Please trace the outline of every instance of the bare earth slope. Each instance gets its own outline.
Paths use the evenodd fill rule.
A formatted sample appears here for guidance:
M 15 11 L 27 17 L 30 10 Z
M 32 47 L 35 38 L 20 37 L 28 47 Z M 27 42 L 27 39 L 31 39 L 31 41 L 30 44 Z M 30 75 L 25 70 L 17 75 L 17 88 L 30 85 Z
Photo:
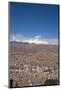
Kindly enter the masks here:
M 33 44 L 18 42 L 10 42 L 9 55 L 10 55 L 9 66 L 9 79 L 12 80 L 13 84 L 12 82 L 12 87 L 16 87 L 31 86 L 40 85 L 44 85 L 45 81 L 49 79 L 50 81 L 50 79 L 53 80 L 58 80 L 58 45 L 51 45 L 35 44 L 33 42 Z M 58 85 L 58 82 L 57 83 Z

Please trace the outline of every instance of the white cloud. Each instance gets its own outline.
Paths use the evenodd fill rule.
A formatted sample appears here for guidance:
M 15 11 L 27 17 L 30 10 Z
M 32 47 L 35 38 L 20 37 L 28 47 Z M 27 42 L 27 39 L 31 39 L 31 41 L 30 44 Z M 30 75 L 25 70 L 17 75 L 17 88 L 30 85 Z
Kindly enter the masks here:
M 18 41 L 19 42 L 24 40 L 27 39 L 25 36 L 18 34 L 13 34 L 15 35 L 10 35 L 10 41 Z
M 31 38 L 27 40 L 22 41 L 25 42 L 38 44 L 48 44 L 48 42 L 44 40 L 40 39 L 40 36 L 36 36 L 33 38 Z
M 15 35 L 11 35 L 10 37 L 10 41 L 25 42 L 38 44 L 49 44 L 53 45 L 54 44 L 58 44 L 58 40 L 56 39 L 45 39 L 40 36 L 41 35 L 37 35 L 34 37 L 26 37 L 22 35 L 16 34 Z

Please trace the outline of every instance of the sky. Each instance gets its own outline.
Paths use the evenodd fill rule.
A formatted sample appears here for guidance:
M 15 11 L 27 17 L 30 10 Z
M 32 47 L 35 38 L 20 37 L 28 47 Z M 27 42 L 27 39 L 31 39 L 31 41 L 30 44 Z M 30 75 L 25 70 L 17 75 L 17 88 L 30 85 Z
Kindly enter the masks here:
M 31 43 L 33 39 L 34 42 L 38 42 L 37 41 L 39 42 L 43 40 L 45 43 L 48 43 L 48 41 L 52 43 L 53 42 L 55 42 L 56 43 L 58 39 L 58 5 L 54 5 L 40 4 L 32 4 L 28 3 L 30 4 L 24 3 L 20 3 L 10 2 L 9 9 L 9 26 L 11 39 L 15 39 L 13 40 L 17 39 L 19 41 L 23 40 L 24 42 L 24 39 L 26 43 L 27 39 L 29 42 L 29 39 Z

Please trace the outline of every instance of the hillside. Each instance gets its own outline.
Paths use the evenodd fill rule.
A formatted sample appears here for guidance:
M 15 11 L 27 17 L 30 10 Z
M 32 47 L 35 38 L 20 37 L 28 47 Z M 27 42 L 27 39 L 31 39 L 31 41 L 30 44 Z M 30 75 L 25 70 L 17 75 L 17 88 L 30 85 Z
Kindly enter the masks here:
M 9 76 L 10 80 L 13 80 L 13 84 L 12 87 L 17 87 L 28 86 L 43 85 L 44 85 L 44 83 L 47 79 L 51 79 L 55 80 L 57 79 L 58 81 L 58 45 L 49 45 L 41 44 L 37 44 L 31 43 L 33 44 L 18 42 L 10 42 L 9 53 L 10 57 L 9 64 Z

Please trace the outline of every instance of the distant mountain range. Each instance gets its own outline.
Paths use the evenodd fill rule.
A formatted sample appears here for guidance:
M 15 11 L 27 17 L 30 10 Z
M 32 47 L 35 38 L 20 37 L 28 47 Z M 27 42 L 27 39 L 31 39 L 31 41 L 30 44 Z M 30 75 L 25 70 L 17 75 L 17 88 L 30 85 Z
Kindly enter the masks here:
M 44 51 L 43 52 L 47 50 L 49 52 L 58 52 L 58 45 L 54 45 L 44 44 L 37 44 L 33 43 L 31 44 L 27 42 L 23 42 L 11 41 L 10 44 L 10 48 L 12 49 L 16 49 L 26 52 L 37 52 L 42 51 L 40 52 Z
M 30 37 L 29 39 L 29 37 L 25 37 L 20 35 L 15 35 L 17 36 L 10 36 L 10 41 L 20 42 L 32 44 L 32 43 L 37 44 L 47 44 L 48 45 L 49 44 L 54 45 L 58 45 L 58 39 L 44 39 L 39 36 L 39 35 L 34 37 Z
M 53 42 L 55 43 L 53 43 L 45 41 L 39 40 L 26 40 L 22 41 L 16 40 L 10 40 L 10 42 L 15 42 L 19 43 L 32 44 L 39 44 L 52 45 L 58 45 L 58 43 Z

